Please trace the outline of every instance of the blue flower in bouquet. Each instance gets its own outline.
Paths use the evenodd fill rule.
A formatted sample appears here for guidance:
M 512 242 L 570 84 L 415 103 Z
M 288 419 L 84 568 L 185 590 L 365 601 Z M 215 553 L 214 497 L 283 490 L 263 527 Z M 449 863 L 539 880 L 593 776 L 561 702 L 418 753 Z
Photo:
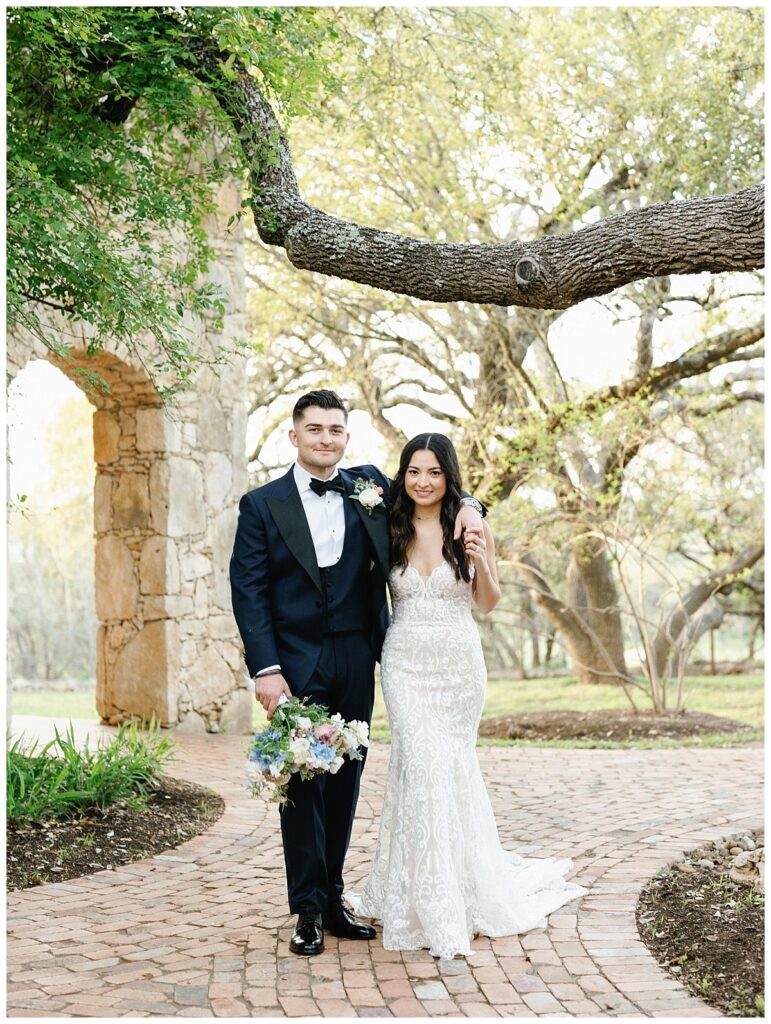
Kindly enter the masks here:
M 316 759 L 326 764 L 331 764 L 335 759 L 337 755 L 335 748 L 319 740 L 311 743 L 310 748 L 311 752 Z

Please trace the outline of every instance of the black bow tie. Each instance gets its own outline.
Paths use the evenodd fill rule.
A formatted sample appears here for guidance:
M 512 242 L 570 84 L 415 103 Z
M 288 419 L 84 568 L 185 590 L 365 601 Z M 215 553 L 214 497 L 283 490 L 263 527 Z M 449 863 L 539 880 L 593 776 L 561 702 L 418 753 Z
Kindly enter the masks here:
M 328 491 L 334 491 L 344 495 L 346 492 L 342 481 L 339 475 L 329 480 L 323 480 L 311 478 L 309 482 L 309 486 L 317 495 L 322 496 Z

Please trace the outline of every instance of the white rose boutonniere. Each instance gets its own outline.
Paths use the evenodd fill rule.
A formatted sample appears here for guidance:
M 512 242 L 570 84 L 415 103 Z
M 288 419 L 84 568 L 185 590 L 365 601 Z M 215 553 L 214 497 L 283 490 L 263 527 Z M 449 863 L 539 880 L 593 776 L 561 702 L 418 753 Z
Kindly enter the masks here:
M 355 484 L 354 493 L 350 495 L 351 499 L 358 501 L 371 517 L 374 508 L 384 504 L 383 493 L 383 488 L 377 484 L 376 480 L 370 479 L 366 480 L 362 478 L 356 478 Z

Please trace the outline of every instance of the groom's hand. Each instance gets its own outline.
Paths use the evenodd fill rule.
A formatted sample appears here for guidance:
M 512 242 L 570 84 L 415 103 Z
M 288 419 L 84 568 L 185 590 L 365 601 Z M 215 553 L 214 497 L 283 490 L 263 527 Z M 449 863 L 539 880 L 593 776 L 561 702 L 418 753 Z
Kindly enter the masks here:
M 260 676 L 255 679 L 255 699 L 261 703 L 266 712 L 268 720 L 271 719 L 282 694 L 289 698 L 293 695 L 281 672 L 268 675 Z

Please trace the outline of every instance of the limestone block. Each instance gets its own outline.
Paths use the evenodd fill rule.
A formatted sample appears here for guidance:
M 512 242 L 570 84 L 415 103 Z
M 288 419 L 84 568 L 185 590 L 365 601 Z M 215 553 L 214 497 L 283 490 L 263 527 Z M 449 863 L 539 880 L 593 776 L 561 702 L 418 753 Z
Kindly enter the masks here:
M 142 618 L 146 622 L 162 619 L 172 618 L 171 612 L 167 606 L 167 595 L 150 595 L 145 598 L 142 605 Z
M 177 592 L 180 582 L 180 576 L 176 545 L 169 537 L 157 536 L 147 539 L 142 548 L 139 565 L 141 594 L 165 594 Z
M 194 707 L 200 709 L 208 705 L 212 705 L 215 700 L 223 697 L 236 687 L 237 681 L 231 669 L 213 646 L 208 644 L 201 652 L 199 656 L 186 672 L 184 678 Z
M 137 410 L 136 423 L 136 442 L 137 450 L 141 452 L 159 451 L 170 452 L 180 452 L 182 441 L 182 429 L 181 424 L 178 420 L 172 419 L 168 412 L 161 407 L 145 407 Z
M 207 724 L 204 718 L 194 711 L 190 711 L 185 716 L 174 728 L 174 733 L 187 734 L 203 734 L 207 732 Z
M 127 635 L 121 623 L 110 627 L 108 631 L 109 643 L 110 648 L 116 650 L 123 646 L 127 639 Z
M 134 438 L 136 433 L 136 410 L 125 405 L 121 404 L 120 410 L 118 416 L 121 428 L 121 432 L 124 438 L 129 437 Z M 117 393 L 117 386 L 113 391 Z
M 181 645 L 181 649 L 180 660 L 183 667 L 186 667 L 190 665 L 194 662 L 197 655 L 197 646 L 195 641 L 185 640 Z
M 208 631 L 210 636 L 214 639 L 226 639 L 231 638 L 236 639 L 238 635 L 237 628 L 234 618 L 230 615 L 220 615 L 218 616 L 210 616 L 208 624 Z
M 220 730 L 235 735 L 249 734 L 253 731 L 252 724 L 252 719 L 255 701 L 254 697 L 248 690 L 238 689 L 233 691 L 228 702 L 223 706 L 219 722 Z
M 205 449 L 227 452 L 230 446 L 230 439 L 226 415 L 220 402 L 213 394 L 200 394 L 198 409 L 198 444 Z
M 111 529 L 112 513 L 111 496 L 114 477 L 110 474 L 97 470 L 94 487 L 94 528 L 96 533 L 103 533 Z
M 212 262 L 209 267 L 207 275 L 210 282 L 214 284 L 219 285 L 221 289 L 226 291 L 233 286 L 226 267 L 220 259 Z
M 222 334 L 225 339 L 245 337 L 247 333 L 245 313 L 240 312 L 234 312 L 226 314 L 223 318 Z M 243 367 L 239 368 L 243 380 L 244 371 Z M 230 275 L 231 283 L 233 280 L 233 274 Z
M 208 616 L 208 599 L 207 586 L 204 579 L 199 579 L 196 585 L 194 600 L 194 606 L 196 618 L 203 619 Z
M 141 473 L 126 473 L 117 475 L 117 483 L 112 497 L 113 513 L 113 527 L 120 529 L 127 529 L 148 527 L 150 515 L 150 503 L 148 485 L 148 475 Z
M 227 611 L 231 611 L 231 598 L 229 578 L 229 563 L 232 552 L 238 513 L 237 505 L 233 504 L 211 520 L 211 530 L 212 559 L 214 568 L 214 589 L 210 597 L 217 606 Z
M 177 619 L 190 614 L 194 611 L 194 603 L 192 598 L 171 594 L 173 595 L 149 595 L 143 600 L 142 613 L 145 620 L 152 620 L 166 618 L 172 618 Z
M 234 185 L 233 178 L 221 183 L 218 188 L 216 199 L 217 214 L 219 226 L 218 235 L 223 235 L 226 231 L 231 230 L 235 233 L 240 230 L 234 223 L 230 229 L 227 224 L 231 216 L 235 218 L 241 209 L 242 190 Z
M 207 633 L 207 624 L 205 621 L 196 619 L 185 619 L 179 623 L 179 627 L 181 635 L 188 636 L 202 636 Z
M 197 431 L 195 423 L 184 422 L 182 426 L 182 435 L 184 444 L 194 450 L 197 446 Z
M 233 472 L 233 490 L 239 496 L 247 490 L 248 484 L 248 479 L 246 455 L 246 437 L 248 414 L 248 409 L 246 403 L 241 401 L 235 401 L 231 407 L 230 418 L 231 440 L 231 464 Z
M 243 656 L 240 640 L 219 644 L 219 649 L 225 660 L 234 672 L 239 676 L 243 675 L 248 679 L 248 675 Z
M 138 598 L 138 591 L 134 568 L 134 560 L 128 548 L 120 538 L 113 534 L 108 534 L 97 541 L 95 552 L 95 600 L 97 616 L 101 621 L 130 618 L 136 613 Z
M 94 457 L 97 464 L 108 464 L 113 462 L 117 459 L 119 451 L 119 442 L 121 431 L 118 421 L 112 413 L 106 410 L 96 410 L 93 416 Z
M 202 366 L 197 373 L 195 379 L 195 387 L 199 395 L 212 392 L 219 392 L 222 378 L 221 374 L 215 374 L 213 369 L 208 366 Z
M 166 534 L 169 515 L 169 485 L 170 473 L 169 464 L 166 459 L 159 459 L 151 464 L 149 473 L 150 521 L 151 528 L 159 534 Z
M 112 702 L 120 709 L 148 720 L 154 714 L 163 726 L 176 721 L 176 704 L 175 681 L 177 677 L 179 662 L 179 642 L 177 625 L 172 619 L 147 623 L 132 639 L 120 653 L 115 664 L 112 692 Z
M 186 581 L 194 580 L 209 575 L 213 570 L 211 560 L 204 555 L 196 552 L 191 552 L 181 556 L 180 560 L 181 574 L 182 578 Z
M 169 484 L 169 509 L 168 532 L 170 536 L 182 536 L 202 532 L 206 526 L 206 511 L 203 499 L 203 484 L 201 472 L 198 466 L 193 460 L 176 457 L 171 457 L 168 461 L 170 471 Z
M 97 630 L 96 639 L 96 708 L 99 715 L 104 718 L 109 714 L 110 708 L 109 696 L 110 684 L 107 661 L 105 655 L 105 648 L 107 631 L 105 625 L 100 625 Z M 9 693 L 12 687 L 8 686 Z
M 152 465 L 150 471 L 151 518 L 152 529 L 173 537 L 179 537 L 202 532 L 206 524 L 206 510 L 203 499 L 203 482 L 200 469 L 193 459 L 176 456 L 163 460 L 159 460 Z
M 231 487 L 233 478 L 231 461 L 228 455 L 218 452 L 208 452 L 205 457 L 205 483 L 207 500 L 211 509 L 220 509 L 228 495 Z

